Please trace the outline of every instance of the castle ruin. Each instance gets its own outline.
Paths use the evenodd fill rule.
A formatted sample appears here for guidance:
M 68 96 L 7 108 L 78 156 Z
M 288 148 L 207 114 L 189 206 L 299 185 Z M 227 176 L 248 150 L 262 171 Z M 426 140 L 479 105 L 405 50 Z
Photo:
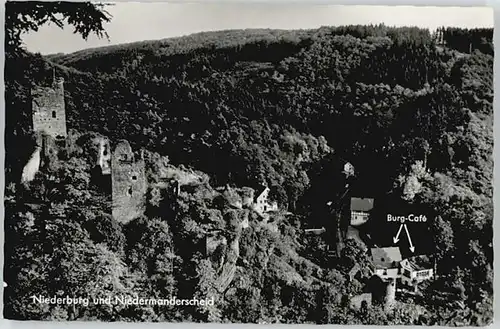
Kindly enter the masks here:
M 52 87 L 36 87 L 31 91 L 32 95 L 32 109 L 33 131 L 37 133 L 45 134 L 59 139 L 66 138 L 67 134 L 66 123 L 65 102 L 64 97 L 64 78 L 55 78 Z
M 130 145 L 125 139 L 117 143 L 111 158 L 112 207 L 112 215 L 115 220 L 122 223 L 127 223 L 143 214 L 146 207 L 146 199 L 147 185 L 145 169 L 145 162 L 141 153 L 141 158 L 135 161 L 135 156 Z
M 98 170 L 99 176 L 95 179 L 103 184 L 105 192 L 111 190 L 112 202 L 112 217 L 120 223 L 126 223 L 140 216 L 145 212 L 146 204 L 146 196 L 148 184 L 146 179 L 145 162 L 141 153 L 140 160 L 136 158 L 129 143 L 124 140 L 118 142 L 112 152 L 110 140 L 106 137 L 95 139 L 97 150 L 97 157 L 94 169 Z M 27 182 L 32 180 L 41 166 L 50 166 L 57 157 L 59 149 L 64 146 L 67 136 L 64 90 L 64 78 L 58 78 L 54 75 L 52 87 L 34 87 L 31 92 L 33 129 L 37 142 L 37 147 L 28 164 L 23 169 L 21 180 Z
M 58 140 L 51 135 L 42 134 L 37 138 L 37 142 L 41 149 L 41 165 L 44 167 L 52 167 L 57 161 L 58 155 L 63 145 L 58 145 Z
M 384 309 L 387 311 L 391 309 L 395 305 L 396 285 L 396 278 L 391 278 L 386 284 L 386 294 L 384 300 Z

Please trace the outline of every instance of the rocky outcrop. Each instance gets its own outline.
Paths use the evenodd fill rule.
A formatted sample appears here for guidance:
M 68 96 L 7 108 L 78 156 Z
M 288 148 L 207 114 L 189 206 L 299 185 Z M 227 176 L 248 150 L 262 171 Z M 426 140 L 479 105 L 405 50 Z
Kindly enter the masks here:
M 21 180 L 21 182 L 29 182 L 33 180 L 40 167 L 41 157 L 40 155 L 41 149 L 40 147 L 37 147 L 31 156 L 27 163 L 23 169 Z
M 216 286 L 218 291 L 222 293 L 226 290 L 232 281 L 236 272 L 237 266 L 236 268 L 236 263 L 239 257 L 239 237 L 236 237 L 230 244 L 228 250 L 225 262 L 223 266 L 220 274 L 216 280 Z

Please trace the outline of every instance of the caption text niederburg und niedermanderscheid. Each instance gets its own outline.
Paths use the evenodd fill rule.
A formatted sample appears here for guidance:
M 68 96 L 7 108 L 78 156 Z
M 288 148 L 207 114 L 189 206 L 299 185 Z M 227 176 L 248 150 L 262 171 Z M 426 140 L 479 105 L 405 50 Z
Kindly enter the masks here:
M 32 303 L 48 304 L 55 305 L 81 305 L 85 306 L 94 305 L 143 305 L 152 306 L 156 305 L 163 306 L 206 306 L 215 305 L 214 297 L 202 299 L 195 298 L 189 299 L 179 299 L 175 297 L 167 298 L 144 298 L 136 296 L 122 296 L 120 295 L 112 297 L 111 296 L 94 298 L 82 297 L 72 297 L 68 296 L 62 297 L 55 296 L 49 297 L 39 295 L 31 297 Z

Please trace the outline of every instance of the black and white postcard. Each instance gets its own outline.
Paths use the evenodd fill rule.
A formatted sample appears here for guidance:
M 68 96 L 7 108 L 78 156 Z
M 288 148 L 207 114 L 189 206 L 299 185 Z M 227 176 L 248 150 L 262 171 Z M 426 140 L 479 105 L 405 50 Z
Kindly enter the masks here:
M 5 318 L 14 320 L 303 324 L 333 324 L 485 326 L 493 320 L 493 9 L 484 7 L 418 7 L 243 3 L 127 3 L 6 1 L 5 8 L 5 235 L 3 281 Z

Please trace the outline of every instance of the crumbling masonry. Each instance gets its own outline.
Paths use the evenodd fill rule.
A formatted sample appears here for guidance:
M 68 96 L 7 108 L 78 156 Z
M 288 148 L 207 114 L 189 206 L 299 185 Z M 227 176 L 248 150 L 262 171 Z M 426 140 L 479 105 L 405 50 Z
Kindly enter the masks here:
M 57 156 L 58 148 L 64 144 L 64 140 L 67 135 L 64 93 L 64 79 L 60 78 L 56 79 L 55 78 L 51 87 L 36 87 L 31 90 L 32 106 L 32 126 L 36 139 L 37 144 L 34 151 L 25 167 L 23 168 L 21 182 L 28 182 L 34 179 L 35 175 L 41 166 L 46 166 L 50 164 L 50 160 Z M 59 145 L 56 140 L 60 142 Z
M 107 138 L 103 138 L 98 141 L 99 145 L 98 156 L 97 164 L 101 170 L 101 174 L 103 175 L 107 175 L 111 174 L 111 149 L 109 140 Z
M 136 161 L 134 154 L 130 145 L 126 140 L 121 140 L 115 147 L 111 160 L 112 202 L 112 215 L 117 222 L 127 223 L 143 214 L 146 206 L 146 199 L 147 185 L 145 169 L 145 163 L 141 153 L 141 159 Z
M 99 180 L 111 187 L 112 205 L 112 215 L 117 222 L 127 223 L 145 213 L 147 184 L 145 169 L 145 162 L 142 155 L 137 160 L 129 143 L 124 140 L 118 142 L 112 152 L 109 138 L 101 138 L 96 141 L 98 150 L 96 167 L 99 168 L 100 174 Z M 40 166 L 49 165 L 57 155 L 58 148 L 66 143 L 67 133 L 64 93 L 64 79 L 54 77 L 52 87 L 36 87 L 31 91 L 32 101 L 32 111 L 33 131 L 37 138 L 37 147 L 35 152 L 24 169 L 21 180 L 27 182 L 33 179 Z M 105 180 L 110 177 L 110 184 Z

